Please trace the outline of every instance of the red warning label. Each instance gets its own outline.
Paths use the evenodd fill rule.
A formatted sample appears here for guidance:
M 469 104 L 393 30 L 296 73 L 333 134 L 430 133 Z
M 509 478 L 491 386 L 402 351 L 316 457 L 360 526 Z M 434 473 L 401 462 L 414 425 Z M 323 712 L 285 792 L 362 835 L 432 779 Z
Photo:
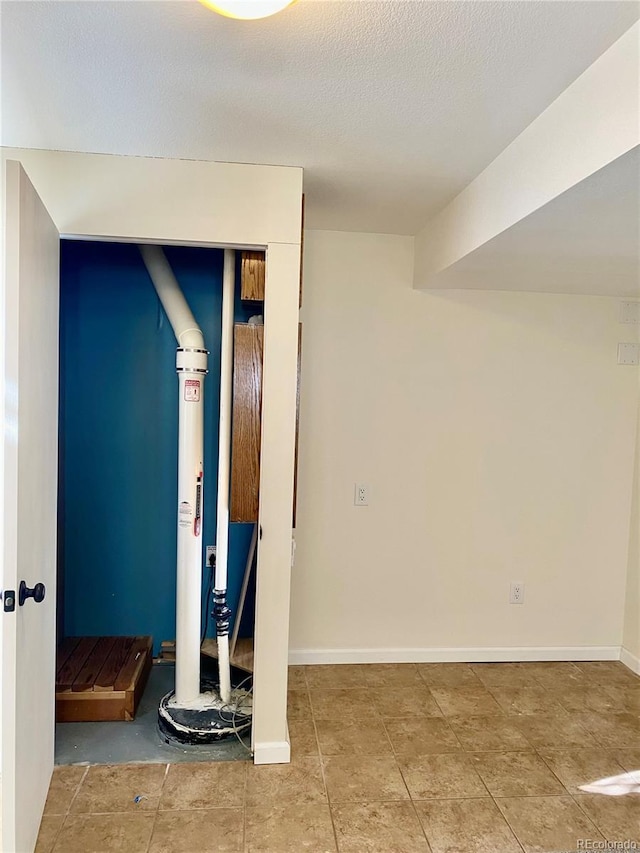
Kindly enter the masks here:
M 185 380 L 184 397 L 185 401 L 194 402 L 200 402 L 200 380 L 192 380 L 188 379 Z

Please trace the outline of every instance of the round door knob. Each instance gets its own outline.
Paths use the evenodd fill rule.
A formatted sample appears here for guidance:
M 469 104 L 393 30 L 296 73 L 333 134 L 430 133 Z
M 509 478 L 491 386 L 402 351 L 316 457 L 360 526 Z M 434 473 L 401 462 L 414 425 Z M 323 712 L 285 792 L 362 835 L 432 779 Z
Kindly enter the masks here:
M 33 598 L 36 603 L 40 603 L 44 600 L 46 592 L 45 584 L 41 583 L 37 583 L 33 588 L 29 588 L 24 581 L 21 581 L 19 589 L 19 606 L 23 606 L 25 602 L 28 598 Z

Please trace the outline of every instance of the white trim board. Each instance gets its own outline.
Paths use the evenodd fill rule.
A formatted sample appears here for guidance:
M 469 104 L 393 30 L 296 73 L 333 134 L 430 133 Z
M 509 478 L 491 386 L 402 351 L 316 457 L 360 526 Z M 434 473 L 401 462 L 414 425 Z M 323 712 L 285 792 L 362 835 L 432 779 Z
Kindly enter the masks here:
M 268 742 L 256 743 L 254 747 L 254 764 L 258 765 L 267 764 L 285 764 L 290 763 L 291 753 L 289 740 L 280 742 Z
M 566 661 L 621 660 L 628 666 L 633 667 L 621 655 L 621 646 L 579 646 L 577 647 L 480 647 L 458 648 L 398 648 L 356 649 L 292 649 L 289 653 L 289 663 L 293 665 L 326 664 L 391 663 L 485 662 L 534 661 Z M 623 652 L 629 658 L 633 657 L 627 652 Z M 640 664 L 634 657 L 636 664 Z
M 624 664 L 636 674 L 640 675 L 640 658 L 634 655 L 624 648 L 622 648 L 620 655 L 620 661 Z

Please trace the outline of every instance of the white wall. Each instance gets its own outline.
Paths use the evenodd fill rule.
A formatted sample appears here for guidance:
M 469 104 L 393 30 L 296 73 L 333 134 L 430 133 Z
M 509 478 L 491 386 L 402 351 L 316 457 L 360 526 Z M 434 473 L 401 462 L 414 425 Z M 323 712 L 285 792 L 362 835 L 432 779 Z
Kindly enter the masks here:
M 292 580 L 290 660 L 464 659 L 475 648 L 477 658 L 533 656 L 617 656 L 622 639 L 637 398 L 636 371 L 615 364 L 620 330 L 617 299 L 510 292 L 420 292 L 412 289 L 413 238 L 381 235 L 310 231 L 305 236 L 301 417 L 296 564 Z M 355 480 L 371 484 L 371 503 L 366 509 L 352 506 Z M 526 582 L 526 601 L 520 606 L 507 604 L 511 579 Z
M 623 660 L 636 671 L 640 674 L 640 392 L 639 394 L 636 445 L 630 531 L 628 561 L 625 616 L 623 643 Z

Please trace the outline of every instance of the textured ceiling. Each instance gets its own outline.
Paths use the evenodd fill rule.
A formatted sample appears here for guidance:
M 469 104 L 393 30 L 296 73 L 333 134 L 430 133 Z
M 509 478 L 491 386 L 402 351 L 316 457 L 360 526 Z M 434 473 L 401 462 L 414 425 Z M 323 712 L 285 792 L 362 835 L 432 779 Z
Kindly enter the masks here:
M 637 147 L 572 188 L 433 278 L 430 287 L 453 289 L 477 289 L 551 292 L 640 298 L 640 147 Z
M 485 166 L 640 16 L 640 6 L 634 2 L 576 0 L 549 2 L 340 2 L 304 0 L 272 19 L 243 23 L 217 16 L 193 0 L 177 2 L 67 2 L 2 2 L 1 139 L 3 145 L 140 155 L 296 165 L 304 166 L 308 227 L 414 234 Z

